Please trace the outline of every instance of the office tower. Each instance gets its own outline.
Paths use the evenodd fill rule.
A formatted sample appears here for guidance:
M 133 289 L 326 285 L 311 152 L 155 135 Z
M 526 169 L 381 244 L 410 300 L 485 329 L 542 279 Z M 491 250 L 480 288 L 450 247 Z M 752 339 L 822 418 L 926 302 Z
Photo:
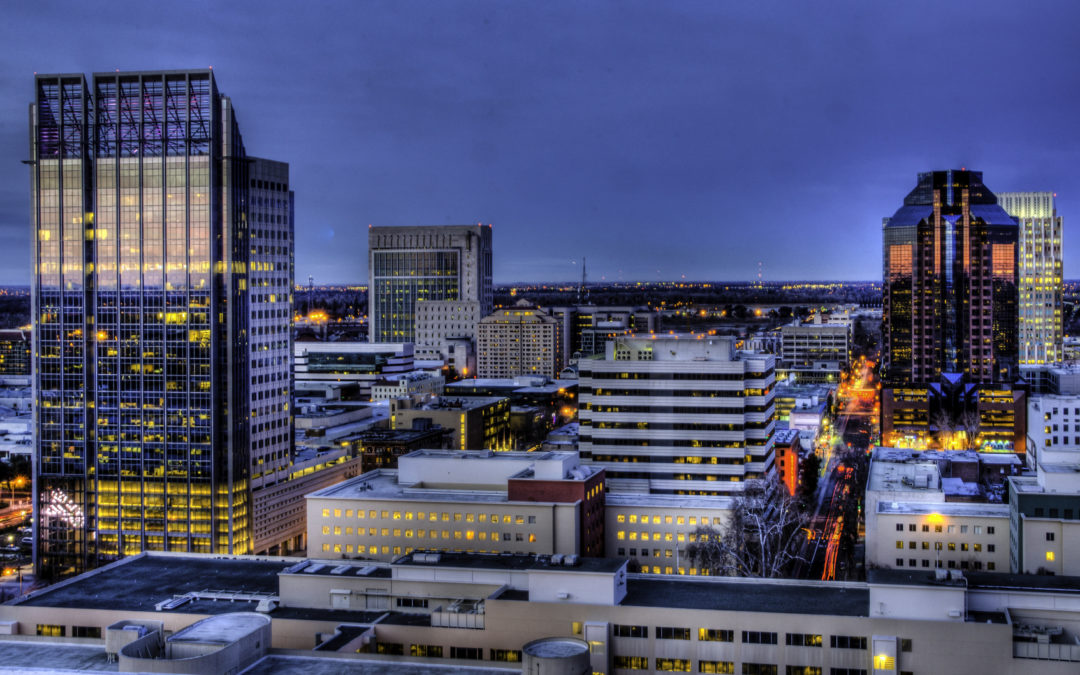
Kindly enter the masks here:
M 883 222 L 884 304 L 882 369 L 886 383 L 924 383 L 938 379 L 944 373 L 960 374 L 969 383 L 1010 382 L 1017 374 L 1017 222 L 998 205 L 995 195 L 983 184 L 981 171 L 951 170 L 920 173 L 917 184 L 894 215 Z
M 373 227 L 369 228 L 369 338 L 371 342 L 416 342 L 416 303 L 424 301 L 459 301 L 480 303 L 480 317 L 492 312 L 492 226 L 437 226 Z
M 1059 363 L 1064 359 L 1062 318 L 1063 296 L 1062 243 L 1063 219 L 1057 215 L 1052 192 L 998 193 L 999 203 L 1005 211 L 1019 220 L 1019 363 L 1023 366 Z
M 738 352 L 733 338 L 665 335 L 620 337 L 608 343 L 606 354 L 579 361 L 580 430 L 579 447 L 583 461 L 605 468 L 610 490 L 661 494 L 722 495 L 742 491 L 743 480 L 770 477 L 775 473 L 773 452 L 775 359 L 774 355 Z
M 512 307 L 498 310 L 481 320 L 476 328 L 477 362 L 477 376 L 483 378 L 511 378 L 522 375 L 541 375 L 551 378 L 557 377 L 562 366 L 560 323 L 545 310 L 530 305 L 523 299 Z
M 242 553 L 252 552 L 250 464 L 252 407 L 281 402 L 280 394 L 252 402 L 253 390 L 288 388 L 288 380 L 251 366 L 255 354 L 277 354 L 290 320 L 288 306 L 261 295 L 251 304 L 257 282 L 260 289 L 281 288 L 283 269 L 268 270 L 291 258 L 290 254 L 257 252 L 280 226 L 261 226 L 258 238 L 250 239 L 249 202 L 252 193 L 281 200 L 285 190 L 250 188 L 251 174 L 279 170 L 247 157 L 231 100 L 220 93 L 211 70 L 96 73 L 90 86 L 83 75 L 37 75 L 30 116 L 35 380 L 35 560 L 40 574 L 58 576 L 146 550 Z M 265 414 L 269 427 L 255 437 L 262 439 L 287 433 L 275 415 Z M 259 207 L 266 216 L 291 214 L 291 206 Z M 266 273 L 252 274 L 252 262 L 267 266 Z M 254 335 L 251 311 L 260 313 Z
M 280 512 L 284 499 L 292 491 L 283 489 L 292 471 L 293 426 L 290 406 L 292 387 L 292 298 L 294 278 L 294 195 L 289 186 L 289 164 L 258 158 L 250 158 L 249 173 L 248 227 L 250 236 L 250 259 L 248 273 L 250 318 L 248 327 L 251 415 L 250 449 L 254 553 L 267 550 L 298 535 L 282 525 Z

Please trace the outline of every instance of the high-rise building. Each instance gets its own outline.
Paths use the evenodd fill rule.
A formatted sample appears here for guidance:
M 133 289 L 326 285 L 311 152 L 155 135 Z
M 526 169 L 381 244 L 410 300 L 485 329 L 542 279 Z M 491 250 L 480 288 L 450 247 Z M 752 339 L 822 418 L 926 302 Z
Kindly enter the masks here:
M 477 364 L 477 376 L 483 378 L 511 378 L 522 375 L 543 375 L 550 378 L 557 377 L 562 367 L 562 343 L 560 333 L 560 323 L 547 312 L 522 300 L 513 306 L 497 310 L 480 321 L 476 328 Z
M 422 301 L 459 301 L 479 303 L 479 316 L 487 316 L 492 310 L 492 226 L 432 226 L 370 227 L 368 236 L 369 302 L 370 342 L 416 342 L 416 304 Z
M 775 360 L 774 355 L 737 352 L 733 337 L 655 336 L 620 337 L 608 342 L 606 354 L 579 361 L 579 447 L 583 461 L 605 468 L 610 490 L 660 494 L 721 495 L 740 492 L 746 479 L 771 477 L 775 472 L 773 451 Z
M 280 404 L 289 385 L 287 366 L 276 370 L 269 362 L 289 353 L 292 206 L 280 165 L 247 157 L 231 100 L 219 91 L 211 70 L 96 73 L 90 85 L 83 75 L 37 75 L 30 114 L 35 398 L 35 559 L 40 574 L 55 577 L 146 550 L 245 553 L 253 551 L 251 484 L 252 439 L 260 456 L 281 453 L 290 431 L 278 411 L 260 411 Z M 274 201 L 252 208 L 251 196 Z M 276 185 L 252 188 L 251 179 Z
M 906 196 L 903 206 L 883 222 L 884 319 L 882 366 L 885 383 L 923 383 L 936 380 L 944 373 L 958 373 L 969 383 L 1010 382 L 1017 374 L 1017 250 L 1019 233 L 1016 221 L 998 205 L 995 195 L 983 184 L 981 171 L 953 170 L 920 173 L 917 186 Z
M 1062 246 L 1063 218 L 1057 215 L 1053 192 L 1015 192 L 997 194 L 999 203 L 1006 212 L 1019 220 L 1019 362 L 1021 366 L 1059 363 L 1064 359 L 1062 318 L 1063 298 L 1063 269 Z

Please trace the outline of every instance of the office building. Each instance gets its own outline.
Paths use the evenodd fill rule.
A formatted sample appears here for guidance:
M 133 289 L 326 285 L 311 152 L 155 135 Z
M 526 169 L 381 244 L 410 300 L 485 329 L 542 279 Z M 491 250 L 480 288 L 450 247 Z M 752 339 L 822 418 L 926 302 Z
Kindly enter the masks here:
M 327 398 L 338 396 L 368 400 L 372 397 L 372 388 L 377 381 L 389 377 L 414 372 L 414 349 L 412 343 L 324 342 L 295 342 L 293 350 L 295 387 L 298 391 L 313 392 L 323 391 Z
M 462 450 L 511 450 L 513 445 L 510 429 L 510 415 L 511 405 L 509 399 L 495 396 L 466 396 L 458 397 L 442 396 L 412 408 L 397 408 L 391 417 L 390 425 L 392 429 L 414 429 L 418 423 L 429 424 L 451 430 L 450 448 Z
M 1019 276 L 1018 281 L 1019 303 L 1019 362 L 1021 366 L 1059 363 L 1064 359 L 1062 315 L 1063 303 L 1063 261 L 1062 248 L 1063 218 L 1056 213 L 1053 192 L 1012 192 L 998 194 L 998 202 L 1007 213 L 1019 220 Z
M 416 327 L 415 348 L 417 358 L 426 360 L 437 359 L 449 361 L 457 341 L 466 340 L 471 344 L 475 339 L 477 325 L 483 317 L 481 303 L 477 301 L 435 300 L 422 300 L 417 302 L 415 308 L 416 316 L 415 323 Z M 457 371 L 462 377 L 475 374 L 464 365 Z
M 1023 452 L 1026 426 L 1023 419 L 1026 407 L 1024 387 L 1013 387 L 1020 374 L 1018 366 L 1018 259 L 1019 227 L 982 181 L 980 171 L 952 170 L 919 173 L 917 185 L 892 217 L 883 220 L 883 320 L 881 429 L 883 444 L 912 447 L 983 448 Z M 988 411 L 1003 409 L 1002 416 Z
M 882 363 L 883 379 L 887 385 L 934 382 L 944 373 L 960 373 L 966 382 L 975 384 L 1009 382 L 1017 376 L 1018 348 L 1018 273 L 1017 269 L 1019 230 L 1016 221 L 998 204 L 995 195 L 983 184 L 981 171 L 953 170 L 920 173 L 917 184 L 894 215 L 883 222 L 884 321 Z
M 818 313 L 812 323 L 795 322 L 781 327 L 781 349 L 777 375 L 793 383 L 837 382 L 850 363 L 850 326 L 842 324 L 821 323 L 821 317 Z
M 557 377 L 562 368 L 562 342 L 560 334 L 560 323 L 545 310 L 532 306 L 523 300 L 511 307 L 497 310 L 480 321 L 476 328 L 477 364 L 477 376 L 481 378 L 512 378 L 525 375 L 537 375 L 553 378 Z
M 606 468 L 609 490 L 669 494 L 722 495 L 741 491 L 743 480 L 774 477 L 773 455 L 775 356 L 736 351 L 734 337 L 656 335 L 617 338 L 607 344 L 606 355 L 581 359 L 579 387 L 580 450 L 583 461 Z
M 661 326 L 661 313 L 651 310 L 646 306 L 614 306 L 574 305 L 574 306 L 551 307 L 551 315 L 561 322 L 562 353 L 568 362 L 574 359 L 575 355 L 586 356 L 604 353 L 606 343 L 618 336 L 625 336 L 637 333 L 645 334 L 659 331 Z
M 397 458 L 397 469 L 381 469 L 308 495 L 309 540 L 313 551 L 336 557 L 357 557 L 388 561 L 418 549 L 475 552 L 602 556 L 604 544 L 604 471 L 580 465 L 576 453 L 542 453 L 440 450 L 419 450 Z
M 606 543 L 604 549 L 606 557 L 630 558 L 632 571 L 644 574 L 707 576 L 710 572 L 708 568 L 699 568 L 687 554 L 687 547 L 697 541 L 698 528 L 711 528 L 719 532 L 723 530 L 729 519 L 733 501 L 732 497 L 668 495 L 608 492 L 604 506 L 605 514 L 604 534 Z
M 434 301 L 479 302 L 479 316 L 485 316 L 492 311 L 492 226 L 461 226 L 370 227 L 368 236 L 369 302 L 369 339 L 373 342 L 416 342 L 416 307 L 419 302 Z
M 84 639 L 74 646 L 70 636 L 107 635 L 125 625 L 154 624 L 175 637 L 189 626 L 212 617 L 221 631 L 213 645 L 197 650 L 199 660 L 259 658 L 253 673 L 398 672 L 411 675 L 447 665 L 462 673 L 490 673 L 501 667 L 523 672 L 622 673 L 632 671 L 722 673 L 805 673 L 897 675 L 908 673 L 1059 675 L 1075 673 L 1080 662 L 1077 577 L 1024 576 L 942 570 L 870 570 L 867 582 L 834 582 L 642 575 L 629 573 L 627 560 L 566 556 L 525 556 L 416 551 L 390 562 L 364 560 L 140 555 L 0 606 L 0 620 L 15 636 L 0 636 L 8 665 L 37 667 L 44 659 L 79 653 L 81 662 L 106 661 L 104 644 Z M 538 644 L 579 661 L 536 662 Z M 165 659 L 134 661 L 139 670 L 177 665 Z M 267 636 L 254 647 L 244 627 L 253 624 Z
M 269 454 L 281 453 L 290 430 L 279 411 L 259 410 L 280 403 L 289 378 L 251 361 L 279 358 L 288 333 L 290 304 L 267 296 L 291 280 L 291 205 L 282 165 L 247 157 L 231 100 L 219 91 L 211 70 L 95 74 L 90 84 L 83 75 L 38 75 L 31 115 L 34 349 L 36 390 L 36 561 L 44 577 L 69 573 L 144 550 L 243 553 L 253 551 L 251 484 L 252 438 Z M 252 177 L 277 183 L 273 189 L 251 187 Z M 254 213 L 283 218 L 274 222 L 250 219 Z M 252 435 L 251 412 L 264 424 Z M 260 312 L 257 335 L 252 330 L 252 311 Z M 252 205 L 253 195 L 279 203 Z
M 0 376 L 29 376 L 31 372 L 31 336 L 30 331 L 21 329 L 0 330 Z

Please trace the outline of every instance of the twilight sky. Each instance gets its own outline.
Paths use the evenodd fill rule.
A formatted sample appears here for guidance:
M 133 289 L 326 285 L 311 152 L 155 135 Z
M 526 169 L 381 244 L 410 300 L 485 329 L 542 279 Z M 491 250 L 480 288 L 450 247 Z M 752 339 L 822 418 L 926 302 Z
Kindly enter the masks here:
M 981 170 L 990 190 L 1055 190 L 1065 223 L 1065 277 L 1080 277 L 1080 241 L 1072 245 L 1073 222 L 1080 222 L 1080 41 L 1076 37 L 1080 6 L 1075 0 L 1009 2 L 730 0 L 699 2 L 508 1 L 352 2 L 59 2 L 5 2 L 0 31 L 0 284 L 29 284 L 28 148 L 27 113 L 34 73 L 214 67 L 220 89 L 233 98 L 249 154 L 290 162 L 297 216 L 296 281 L 366 282 L 366 225 L 494 223 L 495 282 L 576 279 L 581 269 L 572 260 L 587 256 L 590 280 L 750 280 L 763 260 L 766 279 L 880 279 L 880 222 L 900 205 L 921 170 L 965 167 Z

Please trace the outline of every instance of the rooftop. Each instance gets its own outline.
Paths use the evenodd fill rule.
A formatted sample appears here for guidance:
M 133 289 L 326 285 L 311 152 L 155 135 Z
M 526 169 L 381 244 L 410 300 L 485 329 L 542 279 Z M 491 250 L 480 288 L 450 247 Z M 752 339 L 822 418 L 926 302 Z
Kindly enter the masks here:
M 552 563 L 552 556 L 543 555 L 491 554 L 448 552 L 443 551 L 435 552 L 416 551 L 396 559 L 393 564 L 428 567 L 453 567 L 496 570 L 549 570 L 573 572 L 614 573 L 627 564 L 627 559 L 613 558 L 577 557 L 574 565 Z
M 1009 518 L 1009 506 L 1004 504 L 953 502 L 925 503 L 921 502 L 897 502 L 883 501 L 878 504 L 877 514 L 908 515 L 928 515 L 935 514 L 956 517 L 992 517 Z
M 733 497 L 721 496 L 703 496 L 624 493 L 613 492 L 605 494 L 605 502 L 607 506 L 671 508 L 714 509 L 729 509 L 733 501 Z
M 244 675 L 341 675 L 345 673 L 352 675 L 424 675 L 428 673 L 454 673 L 462 675 L 504 675 L 508 673 L 521 673 L 521 668 L 506 668 L 466 665 L 436 665 L 427 660 L 414 662 L 403 661 L 399 658 L 390 657 L 382 660 L 373 655 L 366 655 L 350 658 L 344 655 L 336 658 L 275 655 L 267 655 L 244 671 Z
M 495 404 L 506 399 L 498 396 L 443 396 L 415 408 L 399 411 L 403 413 L 410 411 L 417 412 L 439 410 L 471 410 Z
M 79 671 L 118 672 L 118 663 L 108 661 L 104 645 L 72 644 L 49 641 L 16 641 L 0 638 L 0 669 L 5 670 L 13 669 L 20 673 L 25 669 L 31 669 L 36 672 L 65 671 Z
M 869 590 L 865 585 L 827 582 L 753 579 L 739 579 L 720 577 L 690 581 L 685 579 L 663 579 L 651 576 L 628 575 L 628 593 L 621 605 L 754 612 L 805 614 L 824 614 L 840 616 L 869 616 Z
M 134 611 L 155 611 L 155 605 L 174 596 L 208 590 L 222 590 L 252 594 L 276 595 L 278 591 L 278 574 L 299 559 L 184 555 L 143 553 L 119 561 L 85 574 L 35 592 L 12 603 L 21 605 L 83 609 L 120 609 Z M 229 602 L 195 599 L 179 608 L 184 613 L 215 615 L 227 612 L 244 611 L 254 607 L 255 602 Z

